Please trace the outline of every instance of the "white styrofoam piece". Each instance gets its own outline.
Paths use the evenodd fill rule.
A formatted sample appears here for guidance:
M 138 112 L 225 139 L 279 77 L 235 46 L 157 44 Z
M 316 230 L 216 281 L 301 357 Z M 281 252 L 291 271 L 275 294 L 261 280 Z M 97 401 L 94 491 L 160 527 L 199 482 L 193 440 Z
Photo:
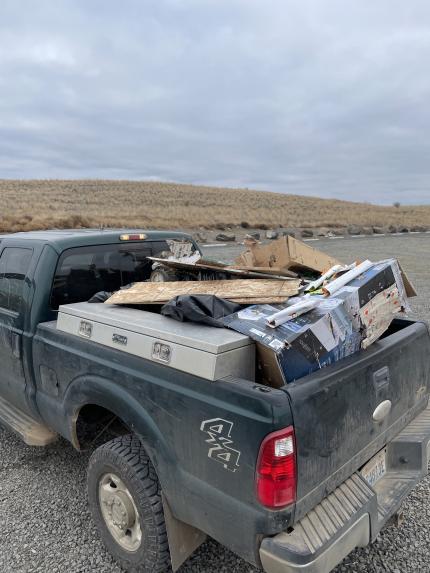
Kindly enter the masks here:
M 229 376 L 235 376 L 255 381 L 255 346 L 249 337 L 224 329 L 188 323 L 180 323 L 153 313 L 101 304 L 78 303 L 78 304 L 60 306 L 56 327 L 61 331 L 80 336 L 80 326 L 83 321 L 91 324 L 91 335 L 87 338 L 102 345 L 153 361 L 181 371 L 190 373 L 208 380 L 215 380 Z M 153 346 L 158 343 L 169 345 L 169 362 L 158 359 Z M 119 312 L 112 313 L 113 308 Z

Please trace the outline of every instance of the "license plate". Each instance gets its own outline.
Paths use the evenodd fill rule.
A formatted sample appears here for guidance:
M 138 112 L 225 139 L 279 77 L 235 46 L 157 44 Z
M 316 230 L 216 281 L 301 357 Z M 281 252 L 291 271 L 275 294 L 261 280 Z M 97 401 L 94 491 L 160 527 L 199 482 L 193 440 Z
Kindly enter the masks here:
M 366 479 L 370 486 L 374 486 L 379 479 L 385 475 L 386 471 L 386 453 L 385 449 L 376 454 L 362 469 L 361 472 L 362 476 Z

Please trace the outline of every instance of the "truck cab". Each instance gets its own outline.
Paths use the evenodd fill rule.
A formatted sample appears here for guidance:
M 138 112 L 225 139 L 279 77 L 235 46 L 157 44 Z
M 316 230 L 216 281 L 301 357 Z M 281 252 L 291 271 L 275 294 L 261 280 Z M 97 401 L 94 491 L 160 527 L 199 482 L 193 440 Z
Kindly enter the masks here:
M 37 416 L 34 398 L 35 390 L 32 381 L 32 338 L 39 323 L 55 319 L 60 305 L 86 301 L 99 291 L 115 291 L 133 282 L 144 281 L 150 279 L 152 263 L 147 256 L 158 256 L 169 249 L 168 240 L 190 241 L 196 251 L 200 249 L 190 235 L 177 232 L 147 231 L 136 229 L 72 229 L 65 230 L 39 231 L 0 236 L 0 341 L 0 356 L 2 367 L 0 379 L 0 398 L 14 405 L 24 412 Z

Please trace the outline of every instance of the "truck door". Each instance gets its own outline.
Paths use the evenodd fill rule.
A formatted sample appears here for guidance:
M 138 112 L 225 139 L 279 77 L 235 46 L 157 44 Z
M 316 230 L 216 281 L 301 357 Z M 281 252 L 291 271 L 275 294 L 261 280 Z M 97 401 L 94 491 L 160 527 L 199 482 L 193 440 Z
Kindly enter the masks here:
M 5 246 L 3 242 L 0 257 L 0 397 L 23 410 L 27 410 L 25 388 L 26 384 L 22 357 L 23 347 L 23 340 L 24 318 L 31 290 L 31 284 L 27 277 L 31 264 L 33 252 L 33 248 Z

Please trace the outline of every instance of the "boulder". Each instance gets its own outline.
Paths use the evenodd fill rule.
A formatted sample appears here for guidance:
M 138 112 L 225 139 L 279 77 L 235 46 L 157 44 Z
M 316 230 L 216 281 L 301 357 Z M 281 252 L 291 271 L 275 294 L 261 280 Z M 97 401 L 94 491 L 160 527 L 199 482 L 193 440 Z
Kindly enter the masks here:
M 290 229 L 285 229 L 287 230 L 282 231 L 282 236 L 290 236 L 294 238 L 295 238 L 296 234 L 294 230 Z
M 363 231 L 363 227 L 355 225 L 350 225 L 347 230 L 350 235 L 359 235 L 364 234 Z
M 362 230 L 362 234 L 367 235 L 372 235 L 373 233 L 373 228 L 371 227 L 363 227 Z
M 397 227 L 393 225 L 390 225 L 388 228 L 388 232 L 391 233 L 396 233 L 397 231 Z
M 194 233 L 193 236 L 194 240 L 198 243 L 206 243 L 207 241 L 207 235 L 201 232 L 196 232 L 198 233 Z
M 407 233 L 409 232 L 409 228 L 405 226 L 401 225 L 400 227 L 399 225 L 398 232 L 401 233 Z
M 302 229 L 301 232 L 301 236 L 304 238 L 309 238 L 314 236 L 313 230 L 311 229 Z
M 246 235 L 246 237 L 254 239 L 258 241 L 259 239 L 260 241 L 260 233 L 256 232 L 251 232 Z
M 424 226 L 420 225 L 415 225 L 411 227 L 410 231 L 415 232 L 426 232 L 428 228 Z
M 216 235 L 215 240 L 221 242 L 233 242 L 236 240 L 236 236 L 232 234 L 220 233 Z
M 265 235 L 267 239 L 274 240 L 278 238 L 278 232 L 274 230 L 268 230 Z
M 382 227 L 374 226 L 372 229 L 374 234 L 383 234 L 387 231 Z

